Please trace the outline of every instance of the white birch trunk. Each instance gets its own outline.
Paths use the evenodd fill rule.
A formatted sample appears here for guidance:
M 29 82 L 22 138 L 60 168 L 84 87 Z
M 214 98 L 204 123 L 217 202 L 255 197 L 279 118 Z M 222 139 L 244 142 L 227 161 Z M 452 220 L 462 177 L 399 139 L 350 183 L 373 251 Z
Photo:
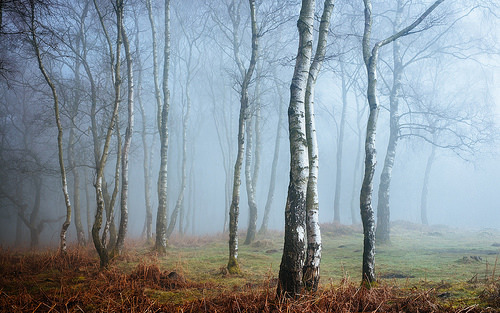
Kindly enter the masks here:
M 244 153 L 245 122 L 248 106 L 248 89 L 255 67 L 257 61 L 258 45 L 258 39 L 255 0 L 249 0 L 251 18 L 252 38 L 252 53 L 248 69 L 243 69 L 238 53 L 237 37 L 233 41 L 233 47 L 235 58 L 241 73 L 244 74 L 241 91 L 239 120 L 238 127 L 238 151 L 234 169 L 233 188 L 232 198 L 229 215 L 229 258 L 227 268 L 230 274 L 235 274 L 240 273 L 239 265 L 237 260 L 238 254 L 238 237 L 237 232 L 238 224 L 241 177 L 241 171 Z M 236 36 L 236 32 L 232 33 Z
M 141 137 L 143 152 L 143 168 L 145 203 L 145 208 L 146 214 L 143 234 L 145 237 L 147 243 L 150 243 L 152 239 L 152 217 L 151 194 L 150 156 L 147 140 L 147 119 L 141 93 L 142 87 L 142 75 L 143 67 L 141 61 L 141 53 L 139 37 L 140 32 L 138 19 L 135 18 L 136 35 L 135 44 L 135 50 L 137 69 L 137 89 L 136 96 L 141 116 Z
M 277 294 L 295 297 L 301 293 L 303 287 L 302 276 L 305 256 L 306 234 L 306 202 L 307 186 L 309 175 L 309 166 L 305 114 L 305 96 L 312 54 L 315 0 L 303 0 L 299 18 L 297 25 L 299 33 L 299 39 L 298 50 L 294 72 L 290 88 L 290 101 L 288 111 L 290 147 L 290 179 L 285 210 L 285 233 L 283 254 L 280 267 Z
M 246 132 L 247 138 L 246 147 L 245 170 L 246 188 L 248 205 L 249 207 L 249 219 L 248 223 L 247 234 L 244 243 L 246 245 L 250 244 L 255 238 L 256 232 L 257 212 L 257 208 L 255 196 L 255 186 L 252 175 L 252 155 L 254 150 L 253 147 L 253 127 L 254 117 L 249 117 L 246 121 Z
M 95 185 L 96 193 L 96 201 L 97 205 L 94 223 L 92 229 L 92 236 L 95 248 L 100 258 L 100 263 L 101 267 L 107 267 L 109 263 L 109 255 L 106 246 L 105 238 L 106 236 L 106 230 L 102 231 L 104 240 L 100 237 L 100 231 L 103 220 L 103 212 L 105 208 L 103 187 L 104 175 L 104 169 L 107 161 L 112 134 L 117 122 L 121 88 L 120 68 L 121 44 L 122 40 L 121 33 L 121 28 L 123 16 L 123 1 L 117 0 L 115 5 L 117 24 L 116 57 L 113 56 L 112 46 L 96 1 L 94 0 L 94 5 L 98 13 L 100 22 L 105 33 L 108 43 L 111 62 L 114 71 L 111 76 L 114 83 L 115 95 L 112 113 L 107 130 L 101 155 L 96 155 L 96 181 Z M 98 143 L 95 139 L 97 135 L 95 133 L 94 142 L 94 153 L 99 152 Z M 108 212 L 107 227 L 109 227 L 109 223 L 112 212 Z M 98 130 L 93 119 L 93 132 Z M 93 110 L 95 110 L 94 102 L 93 100 Z M 116 59 L 116 64 L 113 63 Z
M 309 175 L 307 183 L 306 209 L 307 213 L 306 217 L 307 231 L 307 246 L 306 257 L 303 272 L 303 279 L 305 287 L 309 290 L 316 291 L 318 286 L 320 277 L 321 243 L 321 238 L 319 222 L 319 201 L 317 183 L 319 170 L 318 147 L 315 123 L 314 102 L 314 97 L 315 85 L 326 51 L 327 40 L 331 15 L 334 5 L 334 0 L 325 0 L 323 12 L 320 25 L 318 41 L 316 51 L 313 62 L 310 68 L 307 83 L 305 98 L 306 136 L 308 148 L 309 170 Z
M 376 241 L 382 244 L 390 242 L 390 188 L 392 176 L 392 170 L 394 165 L 397 145 L 399 138 L 399 101 L 401 86 L 401 79 L 403 72 L 403 67 L 399 40 L 393 40 L 393 84 L 390 96 L 390 134 L 383 168 L 380 179 L 378 194 L 377 214 Z M 398 1 L 396 13 L 396 17 L 394 23 L 394 33 L 402 21 L 402 13 L 403 9 L 401 1 Z
M 129 179 L 129 154 L 132 138 L 134 123 L 134 94 L 133 71 L 133 65 L 130 50 L 130 44 L 125 29 L 122 24 L 123 45 L 124 44 L 127 67 L 127 82 L 128 80 L 127 89 L 127 110 L 128 114 L 127 125 L 121 160 L 122 174 L 121 187 L 120 216 L 120 222 L 116 245 L 114 254 L 122 254 L 125 237 L 127 232 L 128 218 L 128 201 Z
M 170 93 L 168 85 L 170 54 L 170 0 L 165 0 L 165 28 L 164 32 L 165 36 L 164 57 L 164 61 L 163 82 L 162 86 L 164 99 L 161 111 L 160 132 L 160 140 L 161 144 L 160 151 L 160 162 L 158 190 L 158 206 L 156 226 L 156 239 L 155 250 L 161 254 L 165 254 L 167 247 L 167 203 L 167 170 L 168 148 L 168 116 L 170 101 Z
M 60 170 L 62 186 L 66 209 L 66 218 L 61 228 L 60 237 L 60 246 L 59 248 L 61 253 L 67 253 L 67 229 L 69 228 L 71 221 L 71 205 L 68 191 L 67 182 L 66 171 L 64 163 L 63 150 L 63 131 L 60 118 L 58 95 L 55 87 L 43 64 L 40 51 L 36 32 L 35 21 L 35 3 L 30 1 L 31 17 L 30 15 L 31 29 L 31 37 L 32 43 L 37 59 L 39 69 L 51 90 L 52 94 L 56 124 L 58 131 L 57 143 L 58 147 L 58 158 Z
M 370 45 L 372 25 L 372 7 L 371 0 L 364 0 L 364 5 L 365 25 L 362 43 L 363 57 L 367 72 L 368 80 L 367 97 L 370 110 L 368 119 L 365 144 L 365 169 L 362 187 L 360 197 L 360 208 L 362 219 L 364 236 L 363 265 L 362 279 L 364 284 L 368 286 L 375 282 L 375 223 L 374 212 L 372 206 L 373 179 L 376 163 L 376 134 L 379 106 L 376 87 L 377 79 L 377 66 L 379 49 L 403 36 L 407 35 L 427 17 L 443 0 L 437 0 L 418 18 L 410 25 L 396 33 L 376 43 L 372 49 Z

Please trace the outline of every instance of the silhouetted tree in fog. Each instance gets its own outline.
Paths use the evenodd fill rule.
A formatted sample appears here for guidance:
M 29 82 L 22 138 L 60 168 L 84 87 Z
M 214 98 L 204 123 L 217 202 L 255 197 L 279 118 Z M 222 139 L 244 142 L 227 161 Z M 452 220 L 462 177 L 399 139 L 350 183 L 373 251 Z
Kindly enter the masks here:
M 156 238 L 155 249 L 161 254 L 165 254 L 167 247 L 167 210 L 167 170 L 168 148 L 168 117 L 170 102 L 170 94 L 168 82 L 170 65 L 170 0 L 165 0 L 164 15 L 164 56 L 163 79 L 162 87 L 163 93 L 163 104 L 157 113 L 159 118 L 160 148 L 160 165 L 158 181 L 158 206 L 156 226 Z
M 30 3 L 30 22 L 29 26 L 31 38 L 31 42 L 37 59 L 39 68 L 47 84 L 51 88 L 56 123 L 58 131 L 57 141 L 58 151 L 58 156 L 62 185 L 62 189 L 65 201 L 66 209 L 66 219 L 62 226 L 60 234 L 60 253 L 66 253 L 67 249 L 67 231 L 71 222 L 71 205 L 68 190 L 67 183 L 66 170 L 64 165 L 63 148 L 63 130 L 60 118 L 59 107 L 59 102 L 56 88 L 43 63 L 40 50 L 39 39 L 37 36 L 37 20 L 38 14 L 36 11 L 37 7 L 33 0 Z
M 237 155 L 234 170 L 232 198 L 229 215 L 229 258 L 227 267 L 229 272 L 233 274 L 241 272 L 240 271 L 237 259 L 238 255 L 238 236 L 237 232 L 238 226 L 239 205 L 240 195 L 241 171 L 245 147 L 244 148 L 245 125 L 247 114 L 249 100 L 248 95 L 248 90 L 257 61 L 258 45 L 258 36 L 255 0 L 249 0 L 252 37 L 252 49 L 251 56 L 248 67 L 246 69 L 240 58 L 239 52 L 239 42 L 236 32 L 239 26 L 241 2 L 237 0 L 233 0 L 228 8 L 233 27 L 233 53 L 240 73 L 242 77 L 240 96 L 240 109 L 238 123 L 238 144 Z
M 200 66 L 201 58 L 200 42 L 204 31 L 207 19 L 200 16 L 194 18 L 190 21 L 177 10 L 175 10 L 177 19 L 182 32 L 183 41 L 179 41 L 179 47 L 182 43 L 184 49 L 180 49 L 178 58 L 185 66 L 182 72 L 186 74 L 185 75 L 182 92 L 184 97 L 184 101 L 182 101 L 182 152 L 180 188 L 176 203 L 171 215 L 170 222 L 167 231 L 167 237 L 169 237 L 173 231 L 178 219 L 179 223 L 179 233 L 183 235 L 184 231 L 185 203 L 185 196 L 188 180 L 187 174 L 188 144 L 190 140 L 189 133 L 192 102 L 191 87 L 193 79 L 195 78 Z M 194 6 L 185 6 L 181 8 L 190 12 L 190 19 L 194 14 Z

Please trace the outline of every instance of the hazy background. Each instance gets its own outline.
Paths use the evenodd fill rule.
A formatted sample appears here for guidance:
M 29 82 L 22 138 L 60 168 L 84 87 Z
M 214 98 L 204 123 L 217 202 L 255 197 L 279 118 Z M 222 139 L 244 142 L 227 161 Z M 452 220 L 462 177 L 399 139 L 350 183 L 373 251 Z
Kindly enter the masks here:
M 430 46 L 433 52 L 423 60 L 407 67 L 403 76 L 403 97 L 411 99 L 400 103 L 401 114 L 412 108 L 411 92 L 426 94 L 434 77 L 440 87 L 425 100 L 440 108 L 451 108 L 461 112 L 478 112 L 488 118 L 491 130 L 472 153 L 438 148 L 429 181 L 428 210 L 429 223 L 469 229 L 500 228 L 500 171 L 498 133 L 494 128 L 500 123 L 500 74 L 499 38 L 500 34 L 499 10 L 496 3 L 477 2 L 478 8 L 469 14 L 467 4 L 444 3 L 425 26 L 429 28 L 400 40 L 407 59 L 441 32 L 447 34 Z M 179 191 L 180 179 L 182 120 L 186 69 L 181 57 L 186 57 L 186 41 L 180 26 L 202 33 L 192 60 L 198 60 L 191 85 L 192 110 L 188 130 L 188 177 L 192 171 L 193 184 L 188 184 L 185 203 L 195 210 L 194 235 L 222 232 L 224 223 L 225 187 L 224 161 L 215 121 L 222 125 L 222 116 L 226 116 L 228 133 L 222 132 L 224 151 L 232 156 L 229 171 L 234 168 L 239 100 L 236 72 L 230 44 L 214 15 L 229 26 L 225 2 L 172 1 L 172 35 L 170 136 L 168 185 L 169 191 L 169 211 L 173 209 Z M 0 115 L 2 147 L 0 183 L 5 193 L 15 194 L 13 187 L 23 183 L 22 198 L 30 209 L 34 200 L 33 186 L 29 182 L 29 162 L 23 161 L 27 154 L 21 147 L 25 133 L 29 138 L 30 150 L 39 157 L 45 169 L 39 219 L 55 219 L 46 225 L 41 234 L 44 243 L 56 244 L 65 210 L 57 169 L 56 132 L 50 95 L 39 74 L 33 54 L 23 38 L 5 32 L 1 40 L 1 55 L 14 70 L 2 76 L 0 94 L 2 108 Z M 261 37 L 262 159 L 257 187 L 258 223 L 259 229 L 268 192 L 279 106 L 284 106 L 276 189 L 269 222 L 270 229 L 282 230 L 289 173 L 289 149 L 286 111 L 297 43 L 296 21 L 299 10 L 298 2 L 259 1 L 258 22 L 275 5 L 275 26 Z M 353 77 L 356 64 L 362 63 L 360 38 L 363 23 L 361 5 L 337 0 L 329 39 L 328 58 L 318 80 L 316 90 L 316 111 L 320 169 L 319 176 L 320 223 L 332 223 L 339 124 L 342 107 L 339 58 L 347 58 L 349 77 Z M 391 187 L 391 219 L 420 223 L 420 200 L 426 163 L 432 144 L 410 136 L 399 141 Z M 351 200 L 353 193 L 358 211 L 362 168 L 353 176 L 359 136 L 364 139 L 367 105 L 364 97 L 366 81 L 365 68 L 361 67 L 357 79 L 359 88 L 353 88 L 348 95 L 342 169 L 341 224 L 351 224 Z M 156 219 L 157 198 L 156 187 L 159 163 L 158 135 L 153 136 L 155 112 L 152 75 L 151 36 L 146 10 L 142 1 L 128 1 L 125 22 L 132 42 L 139 36 L 143 73 L 142 100 L 146 109 L 149 145 L 153 139 L 152 179 L 153 227 Z M 141 236 L 145 220 L 143 160 L 140 132 L 142 120 L 136 107 L 136 121 L 130 159 L 129 237 Z M 88 83 L 82 69 L 84 93 L 76 123 L 78 164 L 81 171 L 81 204 L 83 225 L 87 229 L 84 169 L 90 192 L 91 224 L 95 208 L 92 167 L 93 160 L 89 127 Z M 378 162 L 374 180 L 373 204 L 376 210 L 378 185 L 389 134 L 388 90 L 382 80 L 391 81 L 392 45 L 382 48 L 379 86 L 381 107 L 377 135 Z M 105 43 L 91 5 L 88 21 L 91 65 L 99 82 L 99 105 L 109 103 L 112 91 L 106 66 Z M 72 98 L 69 87 L 74 73 L 64 61 L 71 60 L 70 51 L 54 36 L 42 34 L 56 43 L 43 46 L 46 61 L 53 75 L 58 77 L 62 106 L 67 108 Z M 15 238 L 17 209 L 5 195 L 0 198 L 0 236 L 2 246 L 12 246 Z M 374 1 L 376 16 L 374 40 L 382 39 L 391 33 L 390 20 L 394 14 L 393 1 Z M 241 53 L 244 62 L 248 61 L 250 45 L 246 2 L 242 2 Z M 71 29 L 72 21 L 61 15 L 68 9 L 64 5 L 42 22 L 54 29 Z M 248 209 L 244 176 L 242 176 L 239 229 L 246 229 L 248 221 Z M 405 9 L 403 25 L 418 15 L 430 1 L 410 1 Z M 155 9 L 160 51 L 163 47 L 162 4 Z M 8 11 L 4 16 L 4 30 L 23 26 Z M 108 184 L 112 182 L 116 152 L 113 147 L 106 169 Z M 361 134 L 356 128 L 357 109 L 356 99 L 363 110 Z M 63 109 L 66 145 L 68 133 L 68 116 Z M 272 75 L 280 81 L 280 93 L 273 86 Z M 139 19 L 140 34 L 135 33 L 133 18 Z M 69 237 L 71 241 L 77 240 L 73 223 Z M 29 240 L 29 230 L 23 225 L 23 239 Z M 251 87 L 251 101 L 255 100 L 255 81 Z M 438 74 L 433 75 L 438 61 L 443 67 Z M 112 12 L 108 4 L 102 1 L 103 11 Z M 74 12 L 79 12 L 82 4 L 74 4 Z M 124 110 L 120 115 L 123 123 L 126 119 Z M 193 227 L 189 224 L 187 234 L 191 234 Z M 73 182 L 69 171 L 70 191 Z M 232 139 L 228 146 L 224 136 Z M 456 140 L 444 138 L 443 142 Z

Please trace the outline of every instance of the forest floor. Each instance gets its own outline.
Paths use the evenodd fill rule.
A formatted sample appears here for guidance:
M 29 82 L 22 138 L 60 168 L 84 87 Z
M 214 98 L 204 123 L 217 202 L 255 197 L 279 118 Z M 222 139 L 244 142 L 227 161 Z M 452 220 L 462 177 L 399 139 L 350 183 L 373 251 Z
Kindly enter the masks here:
M 229 275 L 225 268 L 227 260 L 227 236 L 222 234 L 202 237 L 172 237 L 167 255 L 160 257 L 153 253 L 151 247 L 139 241 L 128 241 L 125 254 L 114 260 L 108 269 L 100 270 L 97 255 L 91 246 L 78 249 L 73 246 L 65 257 L 55 250 L 27 252 L 0 249 L 0 312 L 319 312 L 500 312 L 500 231 L 491 229 L 471 232 L 450 228 L 426 227 L 398 221 L 392 225 L 391 244 L 377 246 L 376 263 L 377 285 L 369 290 L 361 286 L 362 231 L 360 226 L 346 226 L 326 224 L 322 226 L 323 247 L 320 290 L 314 294 L 307 294 L 296 300 L 276 298 L 275 293 L 283 243 L 283 233 L 273 232 L 259 238 L 250 245 L 240 245 L 239 256 L 242 275 Z

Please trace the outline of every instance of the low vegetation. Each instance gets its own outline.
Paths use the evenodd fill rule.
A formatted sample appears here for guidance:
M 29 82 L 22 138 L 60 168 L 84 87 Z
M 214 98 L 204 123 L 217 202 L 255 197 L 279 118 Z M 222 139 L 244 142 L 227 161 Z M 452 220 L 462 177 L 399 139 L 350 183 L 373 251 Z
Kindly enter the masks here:
M 239 255 L 241 275 L 229 275 L 226 269 L 227 239 L 225 235 L 175 238 L 171 240 L 167 255 L 160 258 L 152 252 L 151 248 L 138 241 L 126 242 L 126 253 L 113 261 L 108 269 L 100 270 L 98 257 L 92 247 L 82 248 L 70 247 L 66 255 L 58 255 L 56 250 L 32 252 L 23 252 L 4 249 L 0 251 L 0 311 L 9 312 L 259 312 L 496 312 L 500 309 L 500 287 L 498 258 L 500 250 L 500 231 L 486 230 L 470 233 L 447 228 L 431 228 L 401 222 L 392 224 L 392 243 L 377 247 L 377 285 L 370 290 L 360 286 L 362 236 L 360 227 L 323 225 L 322 232 L 324 240 L 320 290 L 314 294 L 306 294 L 295 300 L 276 298 L 277 275 L 282 249 L 282 233 L 271 233 L 264 237 L 260 237 L 251 245 L 241 246 Z

